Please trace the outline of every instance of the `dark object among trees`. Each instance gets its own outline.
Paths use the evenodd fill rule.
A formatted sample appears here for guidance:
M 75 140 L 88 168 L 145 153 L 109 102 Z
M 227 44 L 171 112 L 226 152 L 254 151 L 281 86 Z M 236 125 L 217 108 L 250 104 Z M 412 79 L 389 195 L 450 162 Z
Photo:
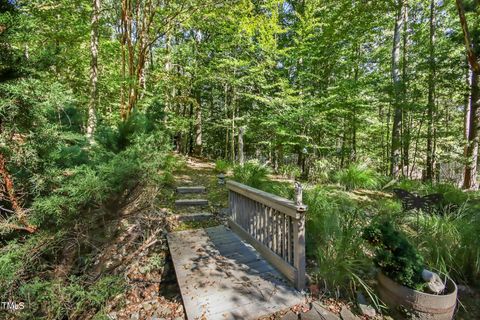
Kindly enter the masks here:
M 434 209 L 440 205 L 443 199 L 443 195 L 439 193 L 432 194 L 424 196 L 420 196 L 416 194 L 407 191 L 403 189 L 397 189 L 393 189 L 394 195 L 402 201 L 402 207 L 404 211 L 416 210 L 420 210 L 430 212 Z

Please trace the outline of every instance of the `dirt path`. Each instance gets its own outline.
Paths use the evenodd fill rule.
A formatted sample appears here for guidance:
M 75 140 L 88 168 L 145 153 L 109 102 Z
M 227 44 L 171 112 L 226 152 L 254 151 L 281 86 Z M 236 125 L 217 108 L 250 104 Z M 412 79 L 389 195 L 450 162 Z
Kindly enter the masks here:
M 221 220 L 216 218 L 220 209 L 226 205 L 227 192 L 218 186 L 213 164 L 199 159 L 187 158 L 185 163 L 179 171 L 173 173 L 174 181 L 173 185 L 159 189 L 150 190 L 145 187 L 141 187 L 121 211 L 121 215 L 115 228 L 116 237 L 105 247 L 97 258 L 94 274 L 110 274 L 119 276 L 125 279 L 126 286 L 124 292 L 113 299 L 108 305 L 105 312 L 110 319 L 127 320 L 160 319 L 171 319 L 178 320 L 185 319 L 184 311 L 180 293 L 171 261 L 165 236 L 168 231 L 202 227 L 221 224 Z M 174 208 L 174 202 L 177 197 L 174 189 L 179 186 L 194 186 L 202 185 L 206 187 L 209 193 L 205 194 L 211 205 L 206 210 L 214 215 L 213 220 L 200 223 L 179 223 L 172 218 L 182 211 Z M 179 157 L 177 161 L 185 161 Z

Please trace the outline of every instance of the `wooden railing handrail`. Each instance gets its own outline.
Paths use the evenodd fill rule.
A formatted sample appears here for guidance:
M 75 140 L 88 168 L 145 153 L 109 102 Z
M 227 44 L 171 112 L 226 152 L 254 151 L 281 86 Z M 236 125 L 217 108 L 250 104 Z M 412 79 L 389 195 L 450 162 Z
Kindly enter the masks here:
M 307 209 L 303 206 L 296 206 L 293 201 L 287 199 L 246 185 L 240 183 L 232 180 L 227 180 L 227 187 L 228 189 L 236 192 L 256 201 L 266 205 L 275 209 L 296 219 L 300 219 L 300 213 Z
M 267 192 L 256 189 L 234 181 L 228 180 L 226 184 L 229 191 L 230 214 L 229 225 L 233 231 L 249 243 L 267 260 L 290 280 L 294 283 L 297 289 L 303 289 L 305 285 L 305 213 L 307 208 L 301 202 L 301 192 L 296 204 L 292 201 Z

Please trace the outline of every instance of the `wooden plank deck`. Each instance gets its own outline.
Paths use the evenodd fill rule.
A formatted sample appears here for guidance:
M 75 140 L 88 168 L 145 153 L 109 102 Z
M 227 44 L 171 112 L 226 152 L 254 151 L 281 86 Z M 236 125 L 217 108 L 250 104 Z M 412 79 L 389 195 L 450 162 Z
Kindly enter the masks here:
M 271 266 L 257 253 L 253 247 L 243 241 L 229 229 L 223 226 L 202 229 L 190 230 L 170 233 L 167 237 L 188 320 L 241 319 L 257 319 L 275 312 L 287 309 L 292 306 L 304 302 L 304 296 L 282 277 L 280 273 Z

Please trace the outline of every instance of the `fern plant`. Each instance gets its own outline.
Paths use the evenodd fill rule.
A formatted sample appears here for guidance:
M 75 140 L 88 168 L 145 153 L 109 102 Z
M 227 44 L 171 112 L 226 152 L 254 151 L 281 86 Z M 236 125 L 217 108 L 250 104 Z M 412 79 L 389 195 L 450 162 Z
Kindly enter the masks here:
M 262 189 L 268 181 L 268 174 L 271 172 L 267 166 L 263 165 L 256 161 L 249 161 L 242 165 L 238 165 L 233 168 L 233 180 L 237 181 L 252 187 Z
M 363 166 L 355 164 L 351 164 L 346 168 L 339 171 L 335 176 L 335 180 L 346 188 L 346 190 L 351 190 L 360 188 L 369 189 L 373 189 L 379 186 L 379 179 L 376 173 L 372 170 Z
M 223 174 L 227 173 L 227 172 L 231 166 L 231 164 L 227 161 L 220 159 L 215 162 L 215 172 L 219 173 L 223 173 Z

